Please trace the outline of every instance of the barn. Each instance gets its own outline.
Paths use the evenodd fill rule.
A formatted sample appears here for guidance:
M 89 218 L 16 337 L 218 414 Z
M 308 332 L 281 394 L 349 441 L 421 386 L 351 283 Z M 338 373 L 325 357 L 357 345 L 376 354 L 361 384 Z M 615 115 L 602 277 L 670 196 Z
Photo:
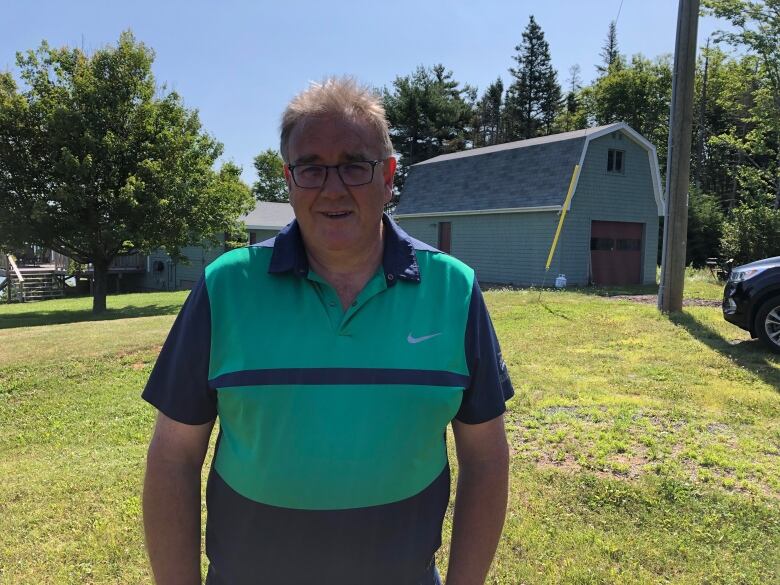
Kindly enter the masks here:
M 520 285 L 551 285 L 558 274 L 564 274 L 569 284 L 623 285 L 656 283 L 659 216 L 663 215 L 662 191 L 656 149 L 648 140 L 623 122 L 609 125 L 453 153 L 436 157 L 412 166 L 393 217 L 411 235 L 457 257 L 474 268 L 480 282 Z M 545 272 L 545 265 L 576 166 L 580 167 L 573 184 L 573 193 L 549 272 Z

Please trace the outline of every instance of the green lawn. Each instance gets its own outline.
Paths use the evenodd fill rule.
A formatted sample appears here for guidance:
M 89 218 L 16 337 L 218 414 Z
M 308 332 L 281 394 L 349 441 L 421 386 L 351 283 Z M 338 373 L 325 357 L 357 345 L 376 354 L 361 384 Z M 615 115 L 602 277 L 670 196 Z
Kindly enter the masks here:
M 506 416 L 512 451 L 512 481 L 508 521 L 488 583 L 508 585 L 547 583 L 771 583 L 780 581 L 780 359 L 723 321 L 718 307 L 691 307 L 672 320 L 660 315 L 652 305 L 605 297 L 620 293 L 652 294 L 652 287 L 625 291 L 489 291 L 486 295 L 517 392 Z M 143 548 L 139 497 L 146 446 L 155 412 L 138 397 L 185 293 L 110 296 L 108 318 L 91 321 L 89 298 L 0 307 L 0 584 L 136 584 L 150 581 Z M 686 298 L 718 299 L 723 286 L 691 273 Z M 444 568 L 449 530 L 449 515 L 439 562 Z

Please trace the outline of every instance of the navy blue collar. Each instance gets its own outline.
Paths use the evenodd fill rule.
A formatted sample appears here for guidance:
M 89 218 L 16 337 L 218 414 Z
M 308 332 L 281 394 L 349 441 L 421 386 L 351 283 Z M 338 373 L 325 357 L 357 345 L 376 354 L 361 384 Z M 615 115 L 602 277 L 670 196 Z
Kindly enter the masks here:
M 414 245 L 409 235 L 385 214 L 383 214 L 384 234 L 384 242 L 382 264 L 388 286 L 393 285 L 397 279 L 420 283 L 419 266 L 417 262 Z M 274 248 L 268 271 L 270 273 L 281 273 L 292 272 L 304 278 L 309 272 L 309 265 L 300 229 L 296 219 L 279 232 L 274 241 Z

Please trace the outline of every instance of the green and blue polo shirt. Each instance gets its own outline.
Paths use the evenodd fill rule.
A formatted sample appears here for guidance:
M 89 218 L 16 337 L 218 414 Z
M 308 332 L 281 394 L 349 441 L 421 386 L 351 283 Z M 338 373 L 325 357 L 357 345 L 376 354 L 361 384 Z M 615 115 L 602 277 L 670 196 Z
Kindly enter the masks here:
M 142 396 L 170 418 L 188 424 L 202 424 L 219 417 L 220 431 L 207 488 L 207 554 L 210 560 L 209 585 L 275 584 L 419 585 L 432 573 L 432 557 L 441 544 L 441 528 L 450 493 L 445 427 L 454 418 L 468 424 L 482 423 L 502 414 L 513 389 L 473 270 L 454 258 L 408 236 L 385 215 L 383 263 L 349 308 L 343 311 L 336 292 L 309 267 L 298 224 L 293 222 L 273 239 L 224 254 L 210 265 L 188 298 L 172 328 Z

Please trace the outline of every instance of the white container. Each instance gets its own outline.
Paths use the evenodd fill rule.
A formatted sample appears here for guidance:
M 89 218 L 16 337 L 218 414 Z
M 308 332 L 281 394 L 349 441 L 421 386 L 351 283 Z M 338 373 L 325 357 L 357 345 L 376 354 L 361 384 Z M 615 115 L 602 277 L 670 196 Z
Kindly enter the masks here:
M 565 288 L 567 284 L 567 280 L 564 274 L 559 274 L 557 278 L 555 280 L 555 287 L 558 288 Z

